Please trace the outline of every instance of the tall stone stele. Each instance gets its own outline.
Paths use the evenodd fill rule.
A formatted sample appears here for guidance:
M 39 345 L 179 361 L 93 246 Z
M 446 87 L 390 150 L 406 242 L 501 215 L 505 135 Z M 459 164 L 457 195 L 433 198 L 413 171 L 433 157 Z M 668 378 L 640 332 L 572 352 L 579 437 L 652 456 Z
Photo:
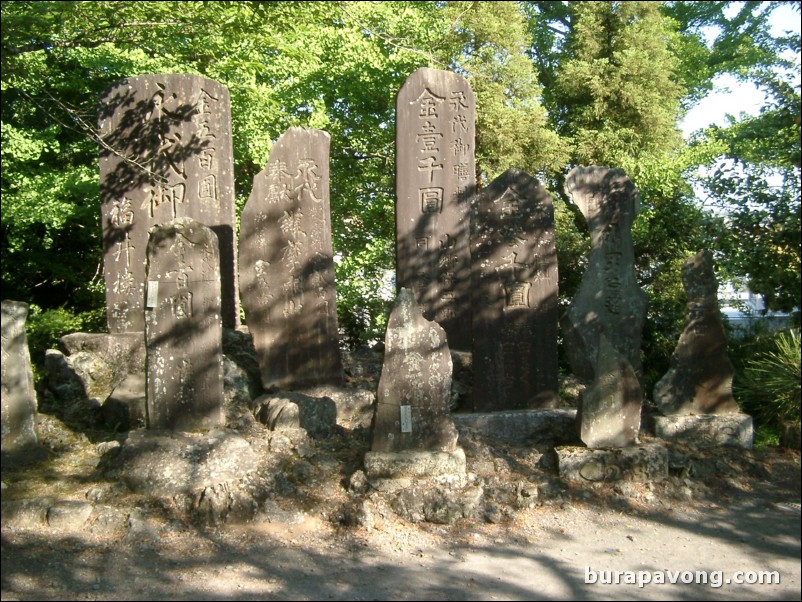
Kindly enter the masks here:
M 241 295 L 247 322 L 259 359 L 262 384 L 267 389 L 293 389 L 319 384 L 342 384 L 344 377 L 339 346 L 329 196 L 329 154 L 330 136 L 324 131 L 294 127 L 287 130 L 276 142 L 271 150 L 267 167 L 254 178 L 253 188 L 241 217 L 239 262 L 241 283 Z
M 472 313 L 473 317 L 473 406 L 476 412 L 548 408 L 556 405 L 558 394 L 557 304 L 558 290 L 558 273 L 554 234 L 553 200 L 539 182 L 522 171 L 510 168 L 471 200 Z
M 233 329 L 240 323 L 237 289 L 232 139 L 229 92 L 222 84 L 199 76 L 183 74 L 131 76 L 114 84 L 103 94 L 99 103 L 101 212 L 108 329 L 110 333 L 144 331 L 145 265 L 149 232 L 152 227 L 186 216 L 209 226 L 217 236 L 222 282 L 222 314 L 224 325 Z
M 594 379 L 582 394 L 577 416 L 580 438 L 588 448 L 623 448 L 637 444 L 640 427 L 643 391 L 638 378 L 629 360 L 614 348 L 605 335 L 600 335 L 598 358 L 594 368 Z
M 147 401 L 147 428 L 181 431 L 206 430 L 224 426 L 221 294 L 218 242 L 212 229 L 188 218 L 179 218 L 152 229 L 147 249 L 147 290 L 145 316 Z
M 687 297 L 687 313 L 684 327 L 671 360 L 670 369 L 656 385 L 653 392 L 654 400 L 663 415 L 715 414 L 727 414 L 740 412 L 732 391 L 734 369 L 726 351 L 727 340 L 720 314 L 717 295 L 718 285 L 714 271 L 713 254 L 706 250 L 689 258 L 682 267 L 682 278 Z
M 4 457 L 9 453 L 23 451 L 39 444 L 35 432 L 37 405 L 30 354 L 26 337 L 25 324 L 28 313 L 28 304 L 16 301 L 2 300 L 2 362 L 0 366 L 2 397 L 2 448 Z
M 453 452 L 457 450 L 458 432 L 449 414 L 452 371 L 452 361 L 444 330 L 436 323 L 425 319 L 412 291 L 402 287 L 389 318 L 385 339 L 385 354 L 378 389 L 371 448 L 371 452 Z
M 573 373 L 587 384 L 594 380 L 600 347 L 600 339 L 603 334 L 612 347 L 628 361 L 640 379 L 642 375 L 640 352 L 647 297 L 636 282 L 631 227 L 639 209 L 639 193 L 623 170 L 593 166 L 575 168 L 567 174 L 565 189 L 586 218 L 590 232 L 591 250 L 588 265 L 577 293 L 561 322 L 567 352 Z
M 469 217 L 469 200 L 475 188 L 475 99 L 467 79 L 453 72 L 422 68 L 410 75 L 398 93 L 396 100 L 396 241 L 398 286 L 413 290 L 426 318 L 437 322 L 446 330 L 451 349 L 471 351 Z

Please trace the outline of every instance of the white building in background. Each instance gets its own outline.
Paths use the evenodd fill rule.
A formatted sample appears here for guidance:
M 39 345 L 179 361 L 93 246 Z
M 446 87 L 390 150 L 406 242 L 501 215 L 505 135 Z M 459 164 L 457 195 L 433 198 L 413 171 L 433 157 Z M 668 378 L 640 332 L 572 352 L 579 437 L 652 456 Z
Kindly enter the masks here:
M 730 282 L 721 286 L 718 294 L 721 313 L 733 330 L 745 334 L 757 327 L 773 330 L 790 327 L 792 323 L 790 314 L 781 312 L 766 311 L 765 304 L 762 296 L 753 293 L 744 285 Z

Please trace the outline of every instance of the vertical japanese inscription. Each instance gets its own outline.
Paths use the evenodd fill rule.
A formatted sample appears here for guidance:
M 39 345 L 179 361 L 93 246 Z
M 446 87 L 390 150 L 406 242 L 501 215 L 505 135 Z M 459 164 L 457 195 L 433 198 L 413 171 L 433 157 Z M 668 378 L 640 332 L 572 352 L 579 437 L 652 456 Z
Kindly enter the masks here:
M 189 217 L 210 226 L 217 234 L 221 264 L 223 319 L 226 326 L 235 327 L 239 322 L 239 315 L 235 265 L 233 163 L 228 90 L 218 83 L 195 75 L 148 75 L 128 78 L 110 87 L 102 96 L 99 106 L 99 123 L 102 139 L 100 155 L 101 201 L 108 327 L 111 332 L 140 331 L 144 329 L 145 257 L 149 228 L 181 217 Z
M 145 313 L 145 325 L 147 368 L 147 404 L 148 426 L 153 429 L 192 430 L 219 427 L 224 425 L 223 402 L 222 332 L 220 297 L 220 275 L 217 238 L 212 230 L 190 218 L 179 218 L 152 230 L 147 249 L 148 307 Z
M 587 268 L 578 291 L 562 321 L 567 351 L 574 373 L 589 384 L 595 376 L 600 336 L 604 334 L 612 347 L 628 360 L 638 376 L 642 375 L 640 352 L 642 330 L 646 308 L 646 294 L 638 286 L 635 275 L 635 262 L 631 228 L 639 208 L 639 193 L 623 170 L 594 166 L 574 168 L 566 177 L 566 190 L 580 209 L 587 220 L 591 239 L 591 250 Z
M 458 433 L 449 414 L 449 404 L 453 366 L 446 336 L 442 327 L 425 319 L 410 290 L 402 287 L 389 317 L 385 338 L 385 355 L 377 393 L 372 436 L 371 450 L 382 452 L 425 451 L 455 451 Z
M 471 235 L 474 390 L 473 403 L 475 411 L 494 411 L 553 407 L 557 400 L 557 263 L 554 236 L 553 201 L 547 191 L 525 172 L 511 169 L 500 176 L 471 200 Z
M 473 191 L 475 180 L 474 144 L 475 134 L 475 100 L 467 80 L 452 72 L 423 68 L 411 74 L 397 95 L 396 172 L 396 233 L 398 286 L 410 288 L 423 308 L 426 318 L 436 320 L 446 331 L 450 346 L 455 349 L 470 350 L 470 268 L 468 200 Z
M 339 384 L 343 378 L 341 359 L 339 350 L 329 204 L 329 135 L 322 131 L 294 127 L 286 131 L 274 145 L 266 168 L 255 177 L 253 189 L 241 217 L 240 248 L 239 260 L 242 298 L 248 324 L 258 354 L 263 384 L 266 388 L 300 386 L 322 383 Z

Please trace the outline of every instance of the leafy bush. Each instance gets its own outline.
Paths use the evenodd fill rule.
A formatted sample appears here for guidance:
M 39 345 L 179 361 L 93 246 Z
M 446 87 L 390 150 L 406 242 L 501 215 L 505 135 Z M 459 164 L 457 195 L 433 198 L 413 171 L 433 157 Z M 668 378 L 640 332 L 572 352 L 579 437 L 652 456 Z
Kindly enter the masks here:
M 38 305 L 31 304 L 28 318 L 26 322 L 26 332 L 31 358 L 35 371 L 43 366 L 45 350 L 59 348 L 60 338 L 72 332 L 98 332 L 103 330 L 105 325 L 105 311 L 101 309 L 77 313 L 73 313 L 68 309 L 62 308 L 42 310 Z
M 800 401 L 802 389 L 800 383 L 802 361 L 800 357 L 800 330 L 789 330 L 770 336 L 770 347 L 756 353 L 751 359 L 747 360 L 741 377 L 736 382 L 735 389 L 741 399 L 744 410 L 753 415 L 760 424 L 775 425 L 783 421 L 800 421 Z

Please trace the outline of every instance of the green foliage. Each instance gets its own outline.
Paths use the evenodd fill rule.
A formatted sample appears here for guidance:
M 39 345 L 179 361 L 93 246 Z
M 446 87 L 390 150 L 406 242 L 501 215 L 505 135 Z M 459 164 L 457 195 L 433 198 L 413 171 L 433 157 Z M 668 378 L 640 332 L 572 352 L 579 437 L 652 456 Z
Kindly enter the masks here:
M 713 168 L 700 182 L 716 201 L 720 213 L 710 219 L 710 228 L 718 237 L 721 264 L 732 279 L 747 279 L 751 291 L 763 295 L 768 309 L 790 311 L 802 306 L 802 263 L 800 255 L 802 236 L 800 189 L 800 91 L 783 78 L 775 77 L 766 82 L 770 100 L 758 116 L 733 120 L 728 128 L 711 128 L 703 134 L 704 143 L 717 145 L 723 152 L 709 163 Z
M 535 68 L 527 54 L 530 44 L 525 19 L 517 4 L 506 2 L 448 2 L 443 15 L 453 24 L 438 53 L 445 65 L 467 77 L 476 96 L 477 111 L 476 136 L 477 181 L 483 186 L 511 166 L 533 173 L 562 171 L 568 160 L 568 145 L 547 124 L 546 112 L 539 99 L 542 95 Z
M 742 374 L 736 382 L 735 390 L 745 411 L 755 416 L 759 423 L 776 426 L 783 421 L 800 422 L 800 400 L 802 393 L 800 382 L 802 375 L 802 365 L 799 330 L 789 330 L 765 336 L 753 342 L 756 351 L 745 362 Z
M 26 323 L 26 334 L 32 362 L 37 374 L 41 374 L 41 370 L 44 364 L 45 350 L 50 349 L 61 349 L 60 338 L 65 335 L 74 332 L 96 332 L 102 330 L 105 323 L 105 311 L 97 310 L 75 313 L 65 308 L 43 309 L 35 305 L 31 305 Z
M 779 429 L 776 425 L 759 424 L 755 427 L 754 434 L 754 447 L 758 449 L 766 447 L 778 447 L 781 442 L 781 437 Z
M 558 131 L 573 141 L 573 161 L 578 164 L 620 166 L 631 174 L 634 166 L 643 158 L 659 155 L 678 148 L 680 140 L 676 125 L 680 100 L 685 92 L 676 77 L 678 61 L 668 50 L 674 33 L 660 12 L 659 4 L 651 2 L 571 2 L 573 26 L 566 38 L 565 51 L 567 55 L 557 68 L 555 97 L 552 102 L 560 106 L 553 116 Z

